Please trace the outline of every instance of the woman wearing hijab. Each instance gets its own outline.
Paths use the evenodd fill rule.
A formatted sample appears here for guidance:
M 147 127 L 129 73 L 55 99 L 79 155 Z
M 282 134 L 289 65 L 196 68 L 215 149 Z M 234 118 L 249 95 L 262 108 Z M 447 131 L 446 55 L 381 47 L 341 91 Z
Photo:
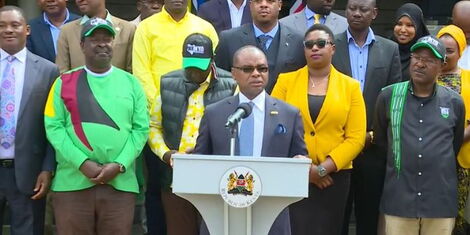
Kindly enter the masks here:
M 464 216 L 465 203 L 469 194 L 470 179 L 469 170 L 464 168 L 470 168 L 470 128 L 468 124 L 470 117 L 470 71 L 462 69 L 458 67 L 458 61 L 466 47 L 467 44 L 464 32 L 458 27 L 454 25 L 450 25 L 445 27 L 444 27 L 438 32 L 437 37 L 442 40 L 446 47 L 446 62 L 438 79 L 438 84 L 451 89 L 460 94 L 463 98 L 466 109 L 466 119 L 467 121 L 464 136 L 464 143 L 461 148 L 458 156 L 458 160 L 461 167 L 458 167 L 458 204 L 459 212 L 455 222 L 454 235 L 469 234 L 470 230 L 470 225 L 465 221 Z
M 429 32 L 425 25 L 422 11 L 418 5 L 411 3 L 406 3 L 399 8 L 396 12 L 395 25 L 394 27 L 392 39 L 399 44 L 399 50 L 401 62 L 402 70 L 402 80 L 405 81 L 410 79 L 409 67 L 410 61 L 410 49 L 412 45 L 414 45 L 419 38 L 429 35 Z

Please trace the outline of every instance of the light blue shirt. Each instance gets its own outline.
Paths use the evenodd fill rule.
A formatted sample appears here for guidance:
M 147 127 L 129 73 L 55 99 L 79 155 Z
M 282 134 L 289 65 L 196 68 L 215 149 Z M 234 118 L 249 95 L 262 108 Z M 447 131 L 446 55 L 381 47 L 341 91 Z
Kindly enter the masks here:
M 253 156 L 257 157 L 261 156 L 262 147 L 263 143 L 264 127 L 265 111 L 265 100 L 266 94 L 264 89 L 259 95 L 252 100 L 250 100 L 240 92 L 239 95 L 239 103 L 246 103 L 253 102 L 254 104 L 251 115 L 254 115 L 254 127 L 253 150 Z M 239 125 L 239 131 L 242 124 L 243 118 Z
M 370 27 L 366 40 L 365 44 L 361 47 L 357 44 L 355 40 L 350 33 L 348 28 L 347 33 L 348 46 L 352 76 L 352 77 L 360 82 L 361 87 L 361 91 L 363 91 L 365 82 L 365 78 L 367 69 L 368 61 L 368 50 L 370 45 L 375 41 L 375 37 L 373 32 Z
M 68 9 L 66 9 L 66 16 L 64 22 L 58 27 L 51 23 L 45 12 L 43 12 L 43 16 L 44 20 L 49 26 L 49 27 L 53 41 L 55 53 L 57 53 L 57 40 L 58 40 L 61 29 L 59 28 L 61 27 L 68 21 L 70 16 L 69 13 Z
M 307 7 L 305 7 L 305 14 L 307 22 L 307 28 L 309 28 L 313 25 L 315 21 L 314 16 L 316 13 L 311 10 Z M 326 20 L 326 16 L 325 15 L 321 15 L 320 19 L 320 24 L 325 24 Z
M 257 38 L 262 35 L 266 35 L 271 37 L 266 41 L 266 50 L 268 49 L 270 45 L 277 33 L 279 29 L 279 23 L 277 22 L 275 27 L 273 27 L 273 29 L 267 33 L 262 32 L 259 28 L 257 28 L 255 24 L 253 24 L 255 36 Z
M 15 113 L 14 111 L 15 117 L 15 123 L 17 122 L 19 113 L 20 106 L 22 98 L 22 94 L 24 82 L 25 70 L 26 63 L 27 51 L 26 47 L 17 53 L 13 55 L 15 59 L 12 63 L 12 67 L 15 72 Z M 9 149 L 5 149 L 0 144 L 0 159 L 10 159 L 14 158 L 14 153 L 15 145 L 13 144 Z M 11 55 L 9 54 L 2 49 L 0 49 L 0 70 L 2 74 L 8 62 L 7 57 Z

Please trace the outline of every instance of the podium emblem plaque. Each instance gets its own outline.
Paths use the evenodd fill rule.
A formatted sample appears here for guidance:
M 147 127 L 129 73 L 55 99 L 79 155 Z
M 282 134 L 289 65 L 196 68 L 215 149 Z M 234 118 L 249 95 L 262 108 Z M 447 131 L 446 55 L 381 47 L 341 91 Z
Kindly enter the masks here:
M 220 194 L 223 199 L 229 206 L 237 208 L 244 208 L 252 205 L 258 198 L 262 192 L 262 184 L 261 179 L 255 171 L 247 167 L 243 166 L 239 166 L 231 168 L 225 172 L 221 179 L 220 184 Z

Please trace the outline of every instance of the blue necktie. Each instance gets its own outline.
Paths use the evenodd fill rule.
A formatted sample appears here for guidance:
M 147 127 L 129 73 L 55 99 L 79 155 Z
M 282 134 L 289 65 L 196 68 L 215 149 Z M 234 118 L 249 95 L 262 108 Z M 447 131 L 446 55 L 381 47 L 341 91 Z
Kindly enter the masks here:
M 268 46 L 267 43 L 270 38 L 271 40 L 271 36 L 267 35 L 262 35 L 258 36 L 258 38 L 259 44 L 262 49 L 262 50 L 266 52 L 268 50 Z
M 247 118 L 243 119 L 241 124 L 239 136 L 239 152 L 240 156 L 253 156 L 253 152 L 254 130 L 254 116 L 253 111 Z M 254 108 L 254 105 L 251 101 L 249 104 Z
M 16 107 L 15 102 L 15 73 L 14 68 L 12 64 L 15 59 L 15 56 L 7 56 L 7 63 L 3 72 L 0 89 L 0 144 L 6 149 L 10 148 L 14 143 L 16 128 L 15 121 L 16 123 L 15 112 Z

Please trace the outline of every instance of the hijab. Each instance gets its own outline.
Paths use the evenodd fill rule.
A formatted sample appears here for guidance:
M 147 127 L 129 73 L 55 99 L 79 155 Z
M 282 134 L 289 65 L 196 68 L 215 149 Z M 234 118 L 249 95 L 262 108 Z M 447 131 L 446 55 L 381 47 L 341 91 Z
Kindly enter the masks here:
M 400 44 L 397 40 L 393 34 L 392 39 L 398 43 L 401 63 L 402 69 L 402 80 L 404 81 L 410 79 L 409 69 L 411 52 L 410 49 L 412 45 L 414 45 L 419 38 L 429 35 L 429 32 L 424 22 L 423 14 L 421 9 L 418 5 L 411 3 L 406 3 L 399 8 L 396 12 L 395 19 L 395 25 L 401 17 L 405 16 L 409 17 L 413 24 L 415 28 L 415 37 L 409 42 L 405 44 Z
M 458 27 L 454 25 L 449 25 L 442 28 L 441 29 L 438 33 L 437 36 L 439 38 L 443 35 L 447 34 L 451 36 L 457 43 L 459 50 L 459 56 L 461 57 L 463 53 L 463 52 L 466 48 L 467 44 L 465 35 L 463 31 Z

